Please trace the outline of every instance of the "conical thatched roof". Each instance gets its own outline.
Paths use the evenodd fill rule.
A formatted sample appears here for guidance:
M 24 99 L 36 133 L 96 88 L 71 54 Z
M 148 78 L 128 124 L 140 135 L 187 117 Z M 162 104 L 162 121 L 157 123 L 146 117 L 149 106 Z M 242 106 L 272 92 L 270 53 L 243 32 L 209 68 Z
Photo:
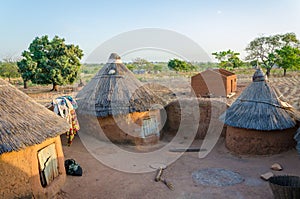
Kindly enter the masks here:
M 126 114 L 134 112 L 141 112 L 150 110 L 155 104 L 162 104 L 162 100 L 150 90 L 144 86 L 140 81 L 136 79 L 132 72 L 123 64 L 120 57 L 116 54 L 112 52 L 106 65 L 101 69 L 98 72 L 84 88 L 77 94 L 78 110 L 79 113 L 93 115 L 99 117 L 105 117 L 111 115 L 115 115 Z
M 296 123 L 294 117 L 290 114 L 290 110 L 285 109 L 288 107 L 283 106 L 277 94 L 273 88 L 265 81 L 265 77 L 260 68 L 253 74 L 253 82 L 248 86 L 231 106 L 227 109 L 225 113 L 220 116 L 220 119 L 226 124 L 233 127 L 266 131 L 275 130 L 281 130 L 290 128 L 295 127 Z
M 54 113 L 49 110 L 36 102 L 24 93 L 20 91 L 3 80 L 0 79 L 0 154 L 7 152 L 16 151 L 32 145 L 38 144 L 42 143 L 46 139 L 55 137 L 65 132 L 69 129 L 69 126 L 64 119 L 61 118 Z

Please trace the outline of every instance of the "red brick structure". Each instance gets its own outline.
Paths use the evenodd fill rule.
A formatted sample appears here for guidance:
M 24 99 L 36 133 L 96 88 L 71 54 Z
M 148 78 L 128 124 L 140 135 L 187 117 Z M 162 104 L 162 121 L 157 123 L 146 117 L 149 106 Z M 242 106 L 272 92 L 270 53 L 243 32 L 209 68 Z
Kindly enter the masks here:
M 193 91 L 197 97 L 219 96 L 226 96 L 236 91 L 237 87 L 237 76 L 233 73 L 224 69 L 209 69 L 207 70 L 202 72 L 196 75 L 191 78 L 191 84 Z

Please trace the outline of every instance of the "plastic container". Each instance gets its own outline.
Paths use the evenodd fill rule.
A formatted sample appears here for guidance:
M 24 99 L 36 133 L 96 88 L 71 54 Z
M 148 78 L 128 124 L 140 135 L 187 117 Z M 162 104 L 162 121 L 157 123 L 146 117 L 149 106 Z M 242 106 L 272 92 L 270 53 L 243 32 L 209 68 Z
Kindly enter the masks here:
M 275 199 L 300 199 L 300 177 L 296 176 L 291 176 L 286 175 L 282 176 L 274 176 L 269 179 L 269 184 L 272 190 Z

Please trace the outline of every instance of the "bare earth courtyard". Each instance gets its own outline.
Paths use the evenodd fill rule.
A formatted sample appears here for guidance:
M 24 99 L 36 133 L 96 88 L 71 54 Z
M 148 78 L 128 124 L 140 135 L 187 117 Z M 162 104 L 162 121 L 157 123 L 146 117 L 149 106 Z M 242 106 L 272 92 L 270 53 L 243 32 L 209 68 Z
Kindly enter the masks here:
M 56 197 L 60 199 L 65 198 L 179 198 L 194 199 L 198 198 L 209 199 L 217 198 L 248 199 L 257 198 L 272 199 L 273 195 L 267 182 L 260 178 L 261 174 L 271 171 L 276 175 L 282 175 L 286 174 L 300 176 L 300 158 L 295 149 L 280 154 L 267 156 L 238 156 L 229 152 L 225 145 L 225 141 L 223 137 L 220 138 L 217 144 L 209 154 L 201 160 L 198 156 L 198 152 L 186 152 L 178 159 L 164 170 L 163 177 L 173 184 L 174 190 L 170 190 L 166 185 L 161 182 L 155 182 L 156 168 L 151 172 L 140 174 L 127 173 L 118 171 L 107 166 L 95 159 L 87 150 L 82 143 L 80 136 L 76 136 L 71 146 L 67 147 L 65 135 L 61 135 L 65 159 L 75 159 L 83 169 L 83 176 L 79 177 L 71 176 L 67 176 L 66 184 L 62 187 L 61 191 Z M 143 82 L 157 83 L 162 86 L 155 88 L 156 93 L 167 102 L 173 101 L 176 97 L 188 97 L 190 94 L 190 82 L 189 78 L 160 77 L 160 78 L 150 78 Z M 195 171 L 207 168 L 215 168 L 226 169 L 239 174 L 242 178 L 242 182 L 229 186 L 222 186 L 202 185 L 196 182 L 192 176 Z M 274 77 L 269 80 L 283 95 L 291 105 L 300 111 L 300 80 L 299 71 L 286 77 Z M 44 88 L 45 91 L 36 93 L 34 89 L 24 91 L 30 96 L 43 105 L 49 104 L 49 100 L 60 95 L 64 95 L 69 94 L 69 89 L 64 90 L 60 93 L 51 94 Z M 227 104 L 231 104 L 241 92 L 251 81 L 252 74 L 250 75 L 238 75 L 238 90 L 235 96 L 227 100 Z M 283 171 L 272 171 L 269 167 L 275 163 L 280 163 L 283 167 Z M 200 148 L 202 140 L 195 140 L 191 146 Z M 131 150 L 135 150 L 134 147 L 126 146 L 122 146 Z M 163 139 L 158 145 L 163 145 L 167 142 Z M 103 153 L 110 153 L 109 149 L 104 149 Z M 73 91 L 70 95 L 75 96 L 77 91 Z M 174 155 L 174 152 L 169 152 L 170 156 Z
M 104 165 L 94 158 L 85 148 L 78 137 L 76 137 L 71 147 L 63 146 L 65 158 L 74 158 L 83 167 L 84 172 L 82 177 L 68 176 L 66 183 L 57 198 L 177 198 L 194 199 L 198 198 L 211 199 L 225 198 L 240 199 L 265 198 L 265 199 L 274 198 L 267 182 L 260 179 L 260 174 L 271 171 L 269 166 L 276 162 L 281 164 L 285 170 L 281 171 L 273 172 L 278 175 L 286 174 L 300 176 L 300 158 L 295 149 L 277 155 L 249 157 L 245 156 L 236 156 L 230 153 L 224 146 L 224 140 L 222 137 L 211 153 L 205 159 L 199 159 L 198 153 L 187 152 L 176 161 L 165 169 L 163 174 L 166 179 L 172 183 L 174 187 L 173 191 L 162 183 L 154 181 L 156 170 L 152 172 L 143 174 L 133 174 L 121 172 L 110 168 Z M 205 168 L 221 168 L 230 170 L 236 172 L 242 176 L 244 181 L 236 185 L 220 187 L 200 185 L 193 181 L 192 174 L 194 171 Z M 195 141 L 192 146 L 200 146 L 201 141 Z
M 300 176 L 300 157 L 295 149 L 280 154 L 267 156 L 238 156 L 229 152 L 226 148 L 224 138 L 220 138 L 217 144 L 206 158 L 200 159 L 197 152 L 186 152 L 177 160 L 166 168 L 163 173 L 164 178 L 173 184 L 174 190 L 170 190 L 166 185 L 161 182 L 155 182 L 154 180 L 156 173 L 155 169 L 151 172 L 140 174 L 136 174 L 121 172 L 106 166 L 96 159 L 89 153 L 81 142 L 79 134 L 75 139 L 71 147 L 66 146 L 65 136 L 62 136 L 62 140 L 65 159 L 73 158 L 83 167 L 83 177 L 67 176 L 66 183 L 56 198 L 184 198 L 188 199 L 205 198 L 234 198 L 240 199 L 265 198 L 263 199 L 274 198 L 267 181 L 260 179 L 261 174 L 272 171 L 276 175 L 293 175 Z M 200 185 L 192 177 L 193 172 L 208 168 L 220 168 L 229 170 L 239 174 L 242 178 L 242 182 L 229 186 Z M 277 87 L 280 91 L 296 109 L 300 110 L 299 101 L 300 96 L 299 87 L 300 79 L 298 75 L 297 76 L 284 78 L 274 78 L 269 81 Z M 239 79 L 238 94 L 245 88 L 251 80 L 248 76 L 241 76 Z M 174 86 L 171 91 L 176 92 L 177 96 L 186 95 L 190 91 L 183 85 L 181 86 Z M 275 163 L 280 163 L 283 167 L 283 171 L 274 171 L 270 170 L 270 166 Z M 202 140 L 195 140 L 191 147 L 200 147 Z M 157 93 L 166 98 L 172 98 L 172 95 L 167 96 L 165 92 L 157 90 Z M 174 79 L 167 85 L 175 85 L 176 79 Z M 236 98 L 228 100 L 229 105 Z M 169 152 L 171 157 L 174 152 Z

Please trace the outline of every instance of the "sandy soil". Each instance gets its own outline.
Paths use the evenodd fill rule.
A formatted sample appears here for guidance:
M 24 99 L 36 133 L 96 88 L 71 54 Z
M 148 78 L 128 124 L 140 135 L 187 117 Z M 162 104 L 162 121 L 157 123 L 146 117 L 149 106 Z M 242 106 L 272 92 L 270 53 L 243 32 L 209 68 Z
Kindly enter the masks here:
M 292 77 L 286 78 L 283 77 L 270 79 L 270 81 L 273 85 L 277 86 L 276 87 L 292 106 L 299 110 L 300 110 L 300 76 L 296 76 Z
M 260 174 L 272 171 L 268 168 L 275 162 L 280 163 L 285 170 L 273 173 L 278 175 L 287 174 L 300 176 L 300 158 L 295 149 L 277 155 L 267 156 L 237 156 L 229 152 L 224 145 L 224 140 L 222 137 L 213 150 L 205 159 L 198 159 L 198 153 L 185 153 L 175 162 L 167 167 L 163 174 L 167 180 L 173 183 L 175 190 L 173 191 L 169 190 L 163 183 L 153 181 L 157 171 L 148 173 L 138 174 L 124 173 L 108 167 L 98 161 L 86 150 L 78 136 L 75 139 L 71 147 L 66 146 L 65 136 L 62 136 L 64 153 L 66 159 L 71 158 L 75 159 L 82 167 L 84 171 L 83 177 L 67 176 L 67 180 L 65 185 L 57 196 L 57 198 L 70 198 L 74 199 L 79 198 L 182 198 L 189 199 L 200 198 L 209 199 L 218 198 L 243 199 L 262 198 L 266 199 L 273 198 L 271 190 L 267 182 L 260 179 Z M 204 186 L 196 184 L 192 178 L 192 172 L 204 168 L 224 168 L 238 173 L 245 179 L 242 183 L 231 186 L 223 187 Z M 189 78 L 180 79 L 160 78 L 162 79 L 152 81 L 162 86 L 154 88 L 157 94 L 169 102 L 177 97 L 190 95 Z M 270 82 L 279 89 L 279 90 L 296 109 L 300 110 L 300 75 L 292 77 L 278 77 L 270 79 Z M 34 89 L 26 92 L 37 101 L 45 106 L 51 98 L 62 95 L 70 94 L 76 96 L 76 89 L 69 93 L 70 88 L 60 92 L 54 93 L 48 93 L 49 87 L 39 95 Z M 252 75 L 240 75 L 238 78 L 238 89 L 237 95 L 227 100 L 230 105 L 242 91 L 251 81 Z M 198 140 L 193 143 L 194 146 L 201 146 L 201 141 Z
M 284 171 L 274 172 L 277 175 L 287 174 L 300 176 L 300 159 L 295 149 L 281 154 L 270 156 L 237 156 L 229 152 L 224 145 L 224 140 L 222 137 L 211 153 L 205 159 L 198 159 L 198 153 L 185 153 L 175 162 L 167 167 L 164 173 L 165 178 L 174 184 L 175 190 L 173 191 L 169 190 L 163 183 L 153 181 L 157 171 L 141 174 L 133 174 L 121 172 L 108 167 L 104 165 L 87 152 L 80 140 L 77 136 L 71 147 L 64 146 L 65 158 L 74 158 L 83 167 L 84 173 L 82 177 L 78 177 L 68 176 L 66 184 L 58 197 L 65 198 L 184 198 L 188 199 L 201 198 L 207 199 L 220 198 L 244 199 L 261 198 L 267 199 L 273 197 L 271 190 L 267 182 L 260 179 L 260 174 L 272 171 L 268 168 L 275 162 L 279 163 L 284 167 Z M 204 168 L 224 168 L 238 173 L 244 178 L 244 182 L 232 186 L 222 187 L 205 186 L 196 184 L 192 178 L 192 172 Z M 190 95 L 190 88 L 188 88 L 189 80 L 186 80 L 184 85 L 180 79 L 165 79 L 158 83 L 167 87 L 156 88 L 156 93 L 163 97 L 166 101 L 170 101 L 177 97 Z M 299 110 L 299 100 L 300 96 L 299 87 L 300 79 L 298 76 L 289 78 L 275 78 L 269 81 L 275 85 L 290 102 L 293 105 Z M 251 81 L 251 76 L 246 76 L 239 79 L 237 95 L 227 100 L 230 105 L 242 91 Z M 202 142 L 198 140 L 193 143 L 194 146 L 200 146 Z
M 108 167 L 104 165 L 93 157 L 85 148 L 81 142 L 79 137 L 76 137 L 71 147 L 69 147 L 64 144 L 63 148 L 66 159 L 73 158 L 81 165 L 84 171 L 83 176 L 79 177 L 71 176 L 67 176 L 67 180 L 65 185 L 57 197 L 60 198 L 184 198 L 188 199 L 201 198 L 207 199 L 220 198 L 245 199 L 260 198 L 269 199 L 273 198 L 271 190 L 267 182 L 260 179 L 260 174 L 271 171 L 269 168 L 275 162 L 280 163 L 284 169 L 283 171 L 272 171 L 278 175 L 287 174 L 300 176 L 300 158 L 295 149 L 277 155 L 269 156 L 237 156 L 232 154 L 225 148 L 223 139 L 222 137 L 211 153 L 205 159 L 198 159 L 198 152 L 186 152 L 175 162 L 167 167 L 164 171 L 163 176 L 173 184 L 175 189 L 173 191 L 167 188 L 163 183 L 154 181 L 156 172 L 153 168 L 153 172 L 141 174 L 133 174 L 121 172 Z M 245 179 L 242 183 L 231 186 L 222 187 L 206 186 L 196 184 L 192 178 L 192 172 L 205 168 L 224 168 L 238 173 Z M 201 141 L 195 141 L 192 145 L 196 147 L 201 145 Z M 62 142 L 66 143 L 63 135 Z

